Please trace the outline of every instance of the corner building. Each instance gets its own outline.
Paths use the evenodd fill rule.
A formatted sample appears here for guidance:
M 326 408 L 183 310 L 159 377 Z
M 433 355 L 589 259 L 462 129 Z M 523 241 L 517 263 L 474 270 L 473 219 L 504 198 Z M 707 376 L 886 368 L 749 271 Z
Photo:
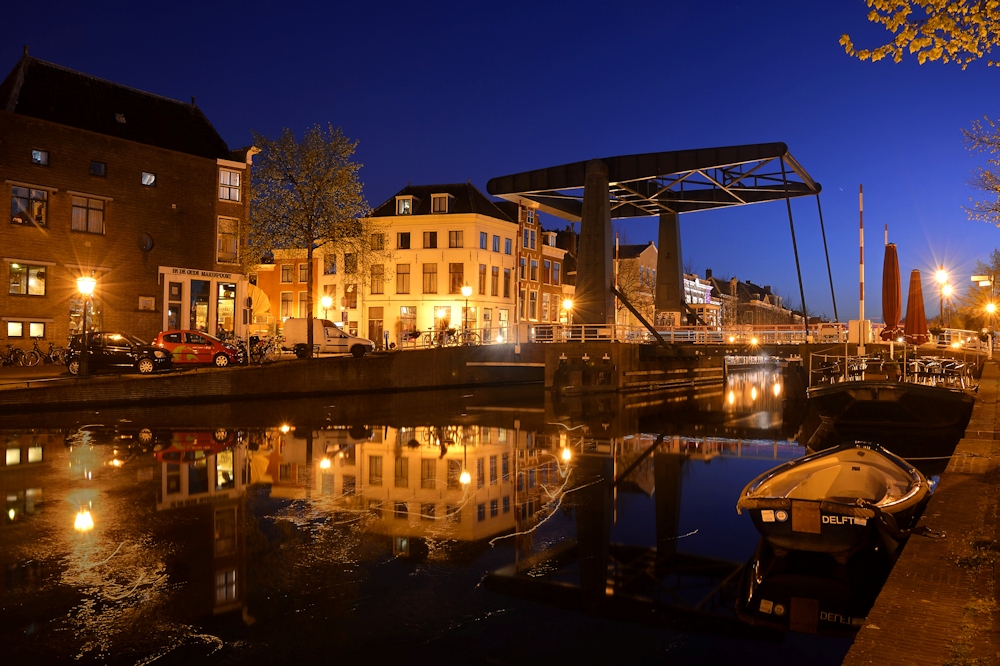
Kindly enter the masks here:
M 241 333 L 245 316 L 247 281 L 238 271 L 237 256 L 240 234 L 248 218 L 247 187 L 252 150 L 231 151 L 198 107 L 130 88 L 30 57 L 26 52 L 0 86 L 0 182 L 12 212 L 2 229 L 2 266 L 9 289 L 0 290 L 0 340 L 24 347 L 33 336 L 60 343 L 83 328 L 85 314 L 90 330 L 122 330 L 148 340 L 167 328 L 193 328 L 215 334 L 224 330 Z M 94 297 L 86 303 L 77 290 L 77 277 L 95 277 Z

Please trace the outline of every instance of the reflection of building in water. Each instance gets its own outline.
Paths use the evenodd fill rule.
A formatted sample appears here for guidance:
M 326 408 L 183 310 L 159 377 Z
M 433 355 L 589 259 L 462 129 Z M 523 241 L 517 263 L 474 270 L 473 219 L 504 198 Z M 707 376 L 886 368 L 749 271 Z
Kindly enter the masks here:
M 431 538 L 475 541 L 530 528 L 539 518 L 543 505 L 564 481 L 555 457 L 547 449 L 549 439 L 519 429 L 487 426 L 420 426 L 416 427 L 336 428 L 273 435 L 274 449 L 254 452 L 252 481 L 271 482 L 271 496 L 292 499 L 331 500 L 338 510 L 365 512 L 372 518 L 367 529 L 393 537 L 394 552 L 406 554 L 412 539 Z
M 61 445 L 52 435 L 33 432 L 23 432 L 15 431 L 2 434 L 5 440 L 4 456 L 0 470 L 0 490 L 5 498 L 3 525 L 10 525 L 21 520 L 35 512 L 37 502 L 41 502 L 42 488 L 34 487 L 38 477 L 23 473 L 27 470 L 40 467 L 46 459 L 46 448 Z
M 168 444 L 155 453 L 161 465 L 161 487 L 156 510 L 175 510 L 190 511 L 193 519 L 187 529 L 203 536 L 184 541 L 195 551 L 184 557 L 191 566 L 191 602 L 193 606 L 217 614 L 245 608 L 246 590 L 245 508 L 244 497 L 249 480 L 244 446 L 235 432 L 223 430 L 211 431 L 174 431 Z
M 781 426 L 782 414 L 783 386 L 781 369 L 769 366 L 750 369 L 730 369 L 727 375 L 725 390 L 726 394 L 723 406 L 725 413 L 729 416 L 749 419 L 746 425 L 763 429 Z

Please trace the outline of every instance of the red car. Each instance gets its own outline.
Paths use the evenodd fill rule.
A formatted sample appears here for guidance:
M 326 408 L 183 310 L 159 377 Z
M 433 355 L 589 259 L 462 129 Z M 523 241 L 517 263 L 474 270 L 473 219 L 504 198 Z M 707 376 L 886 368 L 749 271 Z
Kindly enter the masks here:
M 243 362 L 238 347 L 222 341 L 204 332 L 192 330 L 174 330 L 161 332 L 151 343 L 170 352 L 174 365 L 192 365 L 197 364 L 208 365 L 213 364 L 218 367 L 225 367 L 231 364 L 239 364 Z

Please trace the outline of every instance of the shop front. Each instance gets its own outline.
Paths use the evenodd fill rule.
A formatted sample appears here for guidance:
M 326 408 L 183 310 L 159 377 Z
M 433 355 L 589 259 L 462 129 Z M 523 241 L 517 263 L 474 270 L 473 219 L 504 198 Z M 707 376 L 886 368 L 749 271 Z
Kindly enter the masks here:
M 251 304 L 247 298 L 249 282 L 243 274 L 160 266 L 159 270 L 163 291 L 163 330 L 187 329 L 202 331 L 216 336 L 227 333 L 242 337 L 252 318 Z

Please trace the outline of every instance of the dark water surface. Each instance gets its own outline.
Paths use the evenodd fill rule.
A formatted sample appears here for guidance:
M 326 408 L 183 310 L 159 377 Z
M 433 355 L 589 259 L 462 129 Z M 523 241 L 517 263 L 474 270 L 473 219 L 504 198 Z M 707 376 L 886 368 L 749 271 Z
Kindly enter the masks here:
M 0 660 L 4 664 L 88 663 L 159 664 L 297 663 L 426 663 L 839 664 L 851 640 L 765 630 L 741 622 L 734 609 L 741 570 L 756 549 L 759 537 L 748 517 L 735 514 L 736 497 L 750 478 L 802 453 L 782 416 L 782 377 L 772 370 L 732 373 L 726 386 L 691 395 L 674 393 L 589 399 L 557 399 L 537 387 L 245 403 L 0 418 L 7 445 L 0 481 L 7 502 L 0 538 Z

